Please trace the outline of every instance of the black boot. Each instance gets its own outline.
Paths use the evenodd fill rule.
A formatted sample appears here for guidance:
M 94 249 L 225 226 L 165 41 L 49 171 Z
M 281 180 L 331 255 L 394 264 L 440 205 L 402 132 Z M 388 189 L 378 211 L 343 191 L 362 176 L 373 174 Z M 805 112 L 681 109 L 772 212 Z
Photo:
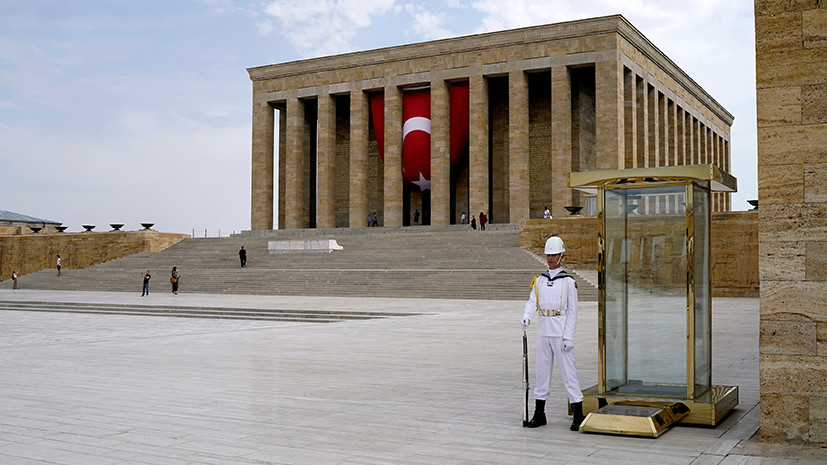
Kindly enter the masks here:
M 525 426 L 529 428 L 534 428 L 548 424 L 545 416 L 544 409 L 546 401 L 544 400 L 535 399 L 535 410 L 533 418 Z
M 578 431 L 581 423 L 585 418 L 582 411 L 582 402 L 572 403 L 571 406 L 573 413 L 573 421 L 570 428 L 573 431 Z

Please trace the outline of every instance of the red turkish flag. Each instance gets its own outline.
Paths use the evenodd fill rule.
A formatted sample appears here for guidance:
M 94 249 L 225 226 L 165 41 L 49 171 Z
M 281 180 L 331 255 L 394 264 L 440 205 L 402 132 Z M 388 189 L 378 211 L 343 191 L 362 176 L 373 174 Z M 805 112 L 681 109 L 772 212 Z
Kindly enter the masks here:
M 430 138 L 431 130 L 430 107 L 430 88 L 426 87 L 407 90 L 403 91 L 402 132 L 402 177 L 405 182 L 416 184 L 423 191 L 430 188 Z M 450 115 L 450 162 L 452 167 L 459 163 L 468 145 L 469 121 L 469 111 L 468 106 L 469 98 L 467 82 L 449 85 Z M 370 99 L 374 128 L 380 153 L 384 160 L 384 95 L 379 93 L 371 95 Z

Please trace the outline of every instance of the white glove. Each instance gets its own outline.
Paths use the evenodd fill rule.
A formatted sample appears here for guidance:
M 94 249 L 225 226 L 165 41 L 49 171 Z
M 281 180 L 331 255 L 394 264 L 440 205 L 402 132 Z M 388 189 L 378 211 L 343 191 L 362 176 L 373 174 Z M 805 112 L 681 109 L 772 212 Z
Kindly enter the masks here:
M 573 350 L 574 346 L 574 341 L 572 340 L 564 339 L 563 341 L 563 345 L 562 347 L 564 351 L 569 351 Z
M 526 331 L 529 325 L 531 320 L 529 318 L 525 317 L 520 321 L 521 329 L 522 331 Z

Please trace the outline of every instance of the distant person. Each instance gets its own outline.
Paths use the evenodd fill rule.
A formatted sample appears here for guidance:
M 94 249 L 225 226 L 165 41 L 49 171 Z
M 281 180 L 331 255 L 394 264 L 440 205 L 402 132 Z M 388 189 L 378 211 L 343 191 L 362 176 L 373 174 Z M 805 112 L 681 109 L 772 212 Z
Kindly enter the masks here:
M 378 219 L 376 211 L 375 213 L 374 211 L 373 216 L 372 225 L 370 226 L 374 226 L 378 227 Z
M 142 275 L 143 281 L 142 294 L 141 296 L 149 295 L 149 282 L 151 278 L 150 270 L 147 269 Z
M 476 231 L 476 216 L 474 215 L 472 215 L 471 224 L 470 222 L 472 230 Z
M 179 294 L 178 293 L 178 289 L 180 277 L 181 276 L 179 272 L 177 271 L 177 267 L 173 267 L 171 272 L 171 276 L 170 281 L 172 285 L 172 293 L 175 295 Z
M 480 221 L 480 230 L 483 231 L 485 230 L 485 225 L 487 221 L 487 218 L 484 212 L 480 212 L 479 223 Z
M 13 290 L 17 290 L 18 288 L 18 276 L 15 269 L 12 273 L 13 285 Z
M 551 215 L 550 211 L 546 205 L 543 215 L 543 218 L 546 219 L 551 219 Z
M 414 224 L 417 225 L 419 224 L 420 217 L 420 213 L 417 208 L 415 211 L 413 216 Z
M 460 220 L 460 224 L 465 224 L 466 220 L 466 216 L 465 212 L 462 212 Z
M 58 276 L 61 276 L 61 258 L 59 254 L 58 253 L 56 262 L 57 272 Z
M 242 245 L 241 248 L 238 253 L 240 261 L 240 265 L 242 269 L 246 267 L 247 258 L 247 254 L 245 249 Z

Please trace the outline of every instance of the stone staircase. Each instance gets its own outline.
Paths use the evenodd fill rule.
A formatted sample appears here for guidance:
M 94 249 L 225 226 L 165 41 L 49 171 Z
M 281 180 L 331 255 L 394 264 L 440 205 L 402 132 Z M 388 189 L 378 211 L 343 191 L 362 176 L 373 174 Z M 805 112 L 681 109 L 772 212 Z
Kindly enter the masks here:
M 141 273 L 148 268 L 152 272 L 151 292 L 170 292 L 169 279 L 171 268 L 177 266 L 181 274 L 180 293 L 426 298 L 521 300 L 527 299 L 531 278 L 543 270 L 545 260 L 519 247 L 517 226 L 507 225 L 491 225 L 486 232 L 472 231 L 466 226 L 443 226 L 319 229 L 244 232 L 227 238 L 203 238 L 187 239 L 160 252 L 143 252 L 80 270 L 64 269 L 61 277 L 56 276 L 56 270 L 45 270 L 20 278 L 21 288 L 32 289 L 141 292 Z M 269 240 L 336 239 L 344 250 L 327 253 L 268 254 Z M 578 276 L 581 301 L 597 300 L 596 288 Z M 248 252 L 247 267 L 241 270 L 237 254 L 242 244 Z

